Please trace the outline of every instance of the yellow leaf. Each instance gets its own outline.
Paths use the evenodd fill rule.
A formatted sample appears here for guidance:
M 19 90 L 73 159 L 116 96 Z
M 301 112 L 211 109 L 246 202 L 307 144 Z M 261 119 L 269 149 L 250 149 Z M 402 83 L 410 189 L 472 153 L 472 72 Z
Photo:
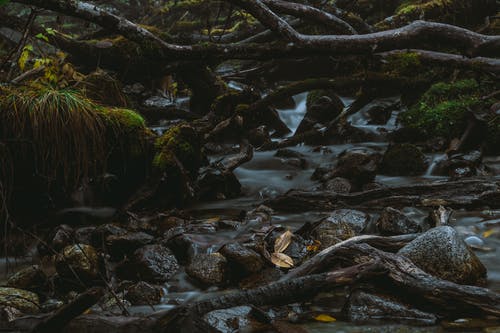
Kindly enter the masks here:
M 497 230 L 495 229 L 490 229 L 488 230 L 483 232 L 483 234 L 482 234 L 484 238 L 487 238 L 497 233 Z
M 206 219 L 206 223 L 215 223 L 219 221 L 220 221 L 221 218 L 219 217 L 215 217 L 211 218 L 207 220 Z
M 312 252 L 317 252 L 319 250 L 321 243 L 320 241 L 316 240 L 315 239 L 313 244 L 309 245 L 306 247 L 307 251 Z
M 290 244 L 292 239 L 293 233 L 288 230 L 282 234 L 278 237 L 276 238 L 274 247 L 274 251 L 277 253 L 281 253 L 285 251 Z
M 294 263 L 292 258 L 282 253 L 278 253 L 276 252 L 271 254 L 271 262 L 277 266 L 283 268 L 290 268 L 294 266 Z
M 335 322 L 336 320 L 337 319 L 326 314 L 321 314 L 313 318 L 316 320 L 316 321 L 329 323 L 330 322 Z

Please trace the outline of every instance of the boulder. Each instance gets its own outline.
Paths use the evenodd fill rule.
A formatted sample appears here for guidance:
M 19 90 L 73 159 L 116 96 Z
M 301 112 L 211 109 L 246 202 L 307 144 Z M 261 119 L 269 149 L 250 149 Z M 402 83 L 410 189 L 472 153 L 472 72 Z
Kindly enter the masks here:
M 453 228 L 449 226 L 441 226 L 429 230 L 402 248 L 398 253 L 408 258 L 417 266 L 426 272 L 437 277 L 457 283 L 462 284 L 479 284 L 483 283 L 486 276 L 486 268 Z

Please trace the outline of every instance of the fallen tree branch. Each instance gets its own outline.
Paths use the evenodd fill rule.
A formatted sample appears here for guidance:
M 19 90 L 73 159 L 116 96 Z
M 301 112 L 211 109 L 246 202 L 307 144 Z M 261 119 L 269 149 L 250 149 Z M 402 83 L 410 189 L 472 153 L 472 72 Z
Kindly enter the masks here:
M 463 28 L 445 24 L 421 21 L 416 21 L 402 28 L 361 35 L 330 35 L 312 36 L 293 33 L 290 25 L 274 14 L 262 3 L 249 0 L 231 0 L 252 9 L 251 13 L 255 15 L 265 22 L 275 30 L 287 36 L 288 40 L 293 42 L 285 45 L 258 45 L 222 44 L 206 43 L 198 45 L 179 45 L 167 43 L 147 30 L 122 17 L 117 16 L 94 5 L 81 1 L 49 0 L 14 0 L 16 2 L 40 7 L 83 19 L 95 23 L 112 32 L 121 34 L 128 39 L 148 48 L 154 47 L 158 48 L 157 57 L 166 61 L 179 60 L 202 60 L 212 57 L 223 59 L 257 59 L 275 57 L 292 57 L 316 54 L 332 55 L 349 54 L 368 54 L 412 47 L 430 46 L 437 49 L 449 44 L 463 53 L 477 56 L 485 54 L 500 54 L 500 36 L 492 36 L 480 34 Z
M 380 208 L 388 206 L 402 207 L 406 206 L 433 207 L 445 206 L 453 208 L 471 208 L 489 205 L 491 209 L 500 207 L 500 188 L 498 183 L 490 180 L 480 179 L 468 179 L 465 180 L 385 187 L 366 191 L 347 194 L 340 194 L 332 192 L 320 191 L 313 192 L 300 190 L 291 190 L 276 198 L 266 201 L 264 204 L 276 210 L 285 211 L 331 210 L 348 205 L 357 205 L 361 207 Z
M 400 255 L 384 252 L 366 244 L 351 244 L 334 249 L 328 253 L 328 257 L 322 260 L 329 260 L 330 268 L 326 266 L 315 266 L 322 269 L 331 269 L 331 265 L 343 265 L 348 266 L 354 263 L 372 262 L 377 261 L 386 270 L 389 283 L 388 287 L 393 292 L 406 295 L 407 299 L 411 299 L 413 304 L 424 304 L 427 308 L 432 308 L 434 313 L 441 313 L 455 318 L 460 315 L 466 315 L 471 316 L 471 314 L 488 315 L 500 317 L 500 294 L 485 288 L 466 285 L 461 285 L 434 277 L 418 268 L 408 259 Z M 306 273 L 317 273 L 317 270 L 310 270 Z
M 386 251 L 395 252 L 419 236 L 419 234 L 410 234 L 406 235 L 388 236 L 364 235 L 356 236 L 331 246 L 323 250 L 299 266 L 291 270 L 284 276 L 283 280 L 304 276 L 316 273 L 332 267 L 332 260 L 335 260 L 335 253 L 339 248 L 350 245 L 364 243 L 379 249 Z
M 298 18 L 303 18 L 323 24 L 345 34 L 357 34 L 357 32 L 350 24 L 336 16 L 327 12 L 308 5 L 288 1 L 276 0 L 263 0 L 262 2 L 270 8 L 276 11 L 286 14 L 294 16 Z
M 336 287 L 353 284 L 360 279 L 365 278 L 383 273 L 380 269 L 377 261 L 375 261 L 330 272 L 302 277 L 285 281 L 280 281 L 252 289 L 240 291 L 236 291 L 220 296 L 210 298 L 191 304 L 181 306 L 169 312 L 159 320 L 156 326 L 157 331 L 170 332 L 200 332 L 201 321 L 204 314 L 214 310 L 228 308 L 243 305 L 282 305 L 314 297 L 318 292 Z

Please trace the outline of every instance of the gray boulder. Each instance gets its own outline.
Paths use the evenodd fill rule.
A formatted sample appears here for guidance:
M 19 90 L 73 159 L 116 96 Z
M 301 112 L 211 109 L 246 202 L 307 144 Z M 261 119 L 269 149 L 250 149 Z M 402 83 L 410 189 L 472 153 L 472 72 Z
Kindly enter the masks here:
M 421 235 L 401 249 L 398 254 L 402 255 L 409 259 L 417 266 L 426 272 L 437 277 L 457 283 L 462 284 L 481 284 L 486 277 L 486 268 L 453 228 L 449 226 L 441 226 L 432 229 Z

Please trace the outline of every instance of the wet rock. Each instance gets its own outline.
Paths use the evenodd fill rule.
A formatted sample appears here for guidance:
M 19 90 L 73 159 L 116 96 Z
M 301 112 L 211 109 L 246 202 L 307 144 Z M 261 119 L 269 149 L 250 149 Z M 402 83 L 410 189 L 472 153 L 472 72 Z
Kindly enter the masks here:
M 271 141 L 267 127 L 263 125 L 249 131 L 247 135 L 249 141 L 251 145 L 255 147 L 259 147 L 265 144 L 269 144 Z
M 317 226 L 312 231 L 311 235 L 314 239 L 319 241 L 321 244 L 320 248 L 323 249 L 355 236 L 356 232 L 352 229 L 351 225 L 339 218 L 334 217 L 332 218 L 328 218 L 321 220 Z
M 130 260 L 119 265 L 116 270 L 118 276 L 122 279 L 137 281 L 143 280 L 150 282 L 165 282 L 175 274 L 179 268 L 178 262 L 169 249 L 161 245 L 156 244 L 152 245 L 147 245 L 136 250 L 133 254 Z
M 36 290 L 44 286 L 47 282 L 47 277 L 41 268 L 37 265 L 33 265 L 19 271 L 10 277 L 7 281 L 7 286 L 14 288 L 32 290 Z
M 437 321 L 437 317 L 433 314 L 424 312 L 391 299 L 387 297 L 371 294 L 361 291 L 355 291 L 350 297 L 346 307 L 347 316 L 351 322 L 359 323 L 389 321 L 405 324 L 416 325 L 434 325 Z
M 143 281 L 137 283 L 127 288 L 127 293 L 125 297 L 132 305 L 152 305 L 160 303 L 162 295 L 162 290 L 159 286 L 154 286 Z
M 106 238 L 106 246 L 110 253 L 113 258 L 120 258 L 124 256 L 133 253 L 137 249 L 143 246 L 151 243 L 154 239 L 154 237 L 144 232 L 129 232 L 125 234 L 111 235 Z
M 249 327 L 251 320 L 250 315 L 252 308 L 248 306 L 240 306 L 227 309 L 211 311 L 204 316 L 204 320 L 208 323 L 214 332 L 226 333 L 227 332 L 236 332 L 245 331 L 252 332 L 251 326 Z
M 309 93 L 306 104 L 306 113 L 303 119 L 297 129 L 296 134 L 304 133 L 314 128 L 319 124 L 321 128 L 321 124 L 326 124 L 332 120 L 340 114 L 344 108 L 344 104 L 336 94 L 330 91 L 315 91 Z
M 205 285 L 219 285 L 223 284 L 226 280 L 227 261 L 225 257 L 219 253 L 212 253 L 210 254 L 199 254 L 195 256 L 191 262 L 186 268 L 186 273 L 192 278 L 200 282 Z
M 400 211 L 391 207 L 386 207 L 381 213 L 376 223 L 377 227 L 379 231 L 382 235 L 396 235 L 416 233 L 422 232 L 422 226 L 417 222 L 411 219 L 404 214 Z
M 321 221 L 324 222 L 329 222 L 335 224 L 341 222 L 347 224 L 352 230 L 357 235 L 364 231 L 367 226 L 370 220 L 370 216 L 367 214 L 361 211 L 349 209 L 340 209 L 334 211 L 326 218 Z
M 53 255 L 53 250 L 58 251 L 69 245 L 73 244 L 73 238 L 74 230 L 68 225 L 62 224 L 57 227 L 49 236 L 45 243 L 41 242 L 37 245 L 38 253 L 41 255 Z M 47 242 L 50 245 L 47 249 Z
M 72 240 L 74 231 L 70 226 L 66 225 L 60 225 L 56 230 L 55 234 L 52 240 L 52 247 L 57 251 L 61 250 L 62 249 L 67 246 L 72 244 Z
M 486 276 L 486 268 L 453 228 L 448 226 L 440 226 L 432 229 L 423 234 L 402 248 L 398 253 L 408 258 L 417 266 L 428 273 L 440 278 L 461 284 L 478 284 L 482 283 Z
M 264 264 L 262 259 L 258 253 L 238 243 L 230 243 L 223 246 L 219 251 L 228 261 L 231 268 L 233 272 L 241 273 L 244 272 L 249 274 L 258 272 L 263 268 Z
M 367 123 L 377 125 L 384 125 L 388 122 L 391 117 L 393 111 L 398 109 L 401 105 L 399 100 L 395 101 L 394 99 L 380 99 L 371 103 L 365 107 L 363 111 L 368 117 L 371 120 Z
M 482 158 L 482 152 L 477 150 L 464 154 L 456 154 L 452 155 L 447 158 L 440 161 L 433 170 L 433 174 L 436 175 L 448 176 L 454 179 L 473 176 L 481 173 L 480 166 Z
M 12 288 L 0 287 L 0 304 L 5 307 L 11 307 L 16 309 L 24 313 L 38 313 L 40 309 L 40 301 L 38 295 L 32 292 L 16 288 Z
M 306 169 L 308 165 L 308 163 L 304 155 L 298 152 L 294 151 L 290 149 L 279 149 L 274 156 L 280 158 L 281 161 L 285 164 L 295 169 Z
M 167 235 L 164 236 L 166 240 L 164 243 L 169 249 L 171 249 L 178 261 L 182 264 L 186 264 L 190 262 L 196 254 L 200 253 L 200 248 L 199 244 L 195 241 L 191 235 L 181 232 L 177 232 L 171 236 Z
M 291 149 L 285 148 L 281 149 L 278 149 L 275 154 L 274 156 L 282 158 L 294 158 L 303 159 L 304 157 L 304 155 L 298 152 Z
M 421 152 L 419 148 L 411 144 L 395 144 L 388 148 L 383 157 L 380 167 L 380 171 L 382 174 L 394 176 L 409 176 L 422 174 L 427 170 L 428 164 L 425 155 Z
M 74 234 L 75 240 L 78 243 L 91 245 L 91 238 L 92 234 L 96 228 L 92 226 L 88 226 L 90 227 L 83 227 L 76 229 Z
M 370 218 L 368 214 L 360 211 L 347 209 L 334 210 L 328 217 L 327 217 L 315 223 L 311 232 L 307 232 L 313 239 L 318 241 L 321 243 L 320 248 L 323 249 L 360 234 L 368 225 Z
M 239 181 L 232 172 L 224 172 L 215 168 L 210 167 L 206 168 L 201 168 L 197 184 L 198 189 L 196 194 L 199 199 L 206 200 L 223 199 L 235 197 L 239 195 L 241 191 L 241 185 Z
M 126 234 L 127 230 L 117 225 L 113 224 L 105 224 L 99 226 L 95 228 L 91 235 L 91 245 L 97 248 L 103 248 L 106 242 L 106 238 L 112 235 L 119 235 Z
M 97 251 L 92 246 L 84 244 L 77 244 L 65 247 L 57 256 L 55 264 L 57 272 L 62 278 L 75 279 L 75 274 L 83 281 L 93 280 L 97 278 L 99 273 L 99 265 Z
M 356 149 L 343 152 L 339 155 L 339 159 L 336 166 L 328 178 L 342 177 L 348 179 L 354 187 L 359 188 L 365 184 L 372 182 L 375 178 L 378 165 L 380 159 L 380 155 L 369 150 Z
M 351 192 L 352 186 L 348 179 L 340 177 L 336 177 L 326 181 L 322 186 L 324 190 L 329 191 L 330 191 L 341 194 L 346 194 Z

